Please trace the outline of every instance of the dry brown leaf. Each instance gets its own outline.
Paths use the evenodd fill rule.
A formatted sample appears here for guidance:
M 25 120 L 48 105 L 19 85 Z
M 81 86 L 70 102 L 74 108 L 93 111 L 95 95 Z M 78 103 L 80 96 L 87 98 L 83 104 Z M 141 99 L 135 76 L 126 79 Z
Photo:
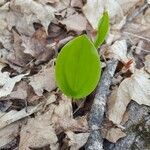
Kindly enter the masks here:
M 21 74 L 14 77 L 10 78 L 10 73 L 8 72 L 1 72 L 1 68 L 2 69 L 0 66 L 0 98 L 3 97 L 5 97 L 11 93 L 16 83 L 20 81 L 21 79 L 27 75 L 28 75 L 28 73 L 26 74 Z
M 34 31 L 33 24 L 34 22 L 41 23 L 44 27 L 47 32 L 48 26 L 53 19 L 54 17 L 54 10 L 55 10 L 52 6 L 48 5 L 43 5 L 35 1 L 31 0 L 26 1 L 22 0 L 14 0 L 10 2 L 10 5 L 11 11 L 8 13 L 7 20 L 9 27 L 10 28 L 12 28 L 14 25 L 19 32 L 20 33 L 26 35 L 31 35 L 33 34 L 35 30 Z
M 119 61 L 126 62 L 128 61 L 127 54 L 127 45 L 126 40 L 119 40 L 121 41 L 117 41 L 110 47 L 109 52 L 109 56 L 110 58 L 113 57 L 119 60 Z
M 83 6 L 83 1 L 79 0 L 72 0 L 71 2 L 71 6 L 74 7 L 82 8 Z
M 37 104 L 39 105 L 33 106 L 29 106 L 25 109 L 19 110 L 21 111 L 12 110 L 8 112 L 3 114 L 0 118 L 0 124 L 1 122 L 0 126 L 0 130 L 1 129 L 10 124 L 16 121 L 31 115 L 32 114 L 40 110 L 42 107 L 41 103 Z
M 51 110 L 42 115 L 38 116 L 35 118 L 33 118 L 29 119 L 27 124 L 22 127 L 20 137 L 19 150 L 30 150 L 30 148 L 41 148 L 50 144 L 51 149 L 52 147 L 56 149 L 58 148 L 57 142 L 58 140 L 54 129 L 51 125 L 51 121 L 50 120 L 53 110 L 51 108 Z
M 58 133 L 62 131 L 66 131 L 70 130 L 73 131 L 77 131 L 84 132 L 88 130 L 88 126 L 87 119 L 86 117 L 82 117 L 74 119 L 73 118 L 72 107 L 71 100 L 65 96 L 63 94 L 61 98 L 59 101 L 59 104 L 56 108 L 55 106 L 54 112 L 52 118 L 52 122 L 53 122 Z
M 28 85 L 25 81 L 23 81 L 19 82 L 19 83 L 15 85 L 13 91 L 6 97 L 1 99 L 4 100 L 11 100 L 9 99 L 14 100 L 18 99 L 22 100 L 26 100 L 28 95 L 29 86 Z
M 5 2 L 5 0 L 0 0 L 0 6 L 4 4 Z
M 131 59 L 132 61 L 132 62 L 129 67 L 128 69 L 132 72 L 134 72 L 135 68 L 135 64 L 133 56 L 132 56 L 128 54 L 127 53 L 127 45 L 126 40 L 119 40 L 121 41 L 116 41 L 108 50 L 108 55 L 107 57 L 111 58 L 115 58 L 122 62 L 124 64 L 128 63 Z
M 83 146 L 84 146 L 87 141 L 88 137 L 89 137 L 89 133 L 80 133 L 76 134 L 71 131 L 67 131 L 66 133 L 67 135 L 67 139 L 69 139 L 69 144 L 70 150 L 77 150 L 81 148 Z
M 34 75 L 29 78 L 30 82 L 29 84 L 32 86 L 35 92 L 38 96 L 42 96 L 43 95 L 43 91 L 45 90 L 49 92 L 50 92 L 56 88 L 56 86 L 54 74 L 54 66 L 51 67 L 43 68 L 38 74 Z
M 131 100 L 131 99 L 135 101 L 139 104 L 141 105 L 142 104 L 150 106 L 150 79 L 149 81 L 150 76 L 149 74 L 145 72 L 141 69 L 142 70 L 136 70 L 134 74 L 129 78 L 124 79 L 121 83 L 117 91 L 113 92 L 108 104 L 108 114 L 109 120 L 110 120 L 114 123 L 119 125 L 121 122 L 127 106 Z
M 127 135 L 123 132 L 122 132 L 120 128 L 112 128 L 108 130 L 105 138 L 109 141 L 113 143 L 115 143 L 121 138 L 126 136 Z
M 145 63 L 144 61 L 146 72 L 147 70 L 150 74 L 150 54 L 145 57 Z
M 14 139 L 16 138 L 19 133 L 19 128 L 20 122 L 15 122 L 17 123 L 14 123 L 2 129 L 0 129 L 0 149 L 4 146 L 9 143 Z
M 35 0 L 38 2 L 42 4 L 51 3 L 51 4 L 58 3 L 60 1 L 58 0 Z
M 22 45 L 25 49 L 24 48 L 24 53 L 28 54 L 35 58 L 36 60 L 35 64 L 39 64 L 39 63 L 47 61 L 51 59 L 54 54 L 54 51 L 51 49 L 47 47 L 47 35 L 44 29 L 45 28 L 41 28 L 37 30 L 32 36 L 33 37 L 22 36 Z
M 83 7 L 83 12 L 88 20 L 94 29 L 97 29 L 98 25 L 99 18 L 101 17 L 103 12 L 105 9 L 109 11 L 111 22 L 119 22 L 123 19 L 124 15 L 128 12 L 128 10 L 134 6 L 136 6 L 134 5 L 140 1 L 141 0 L 127 0 L 129 1 L 123 0 L 106 0 L 108 1 L 102 0 L 87 0 L 87 4 Z
M 4 4 L 4 5 L 0 7 L 0 26 L 1 24 L 0 29 L 0 41 L 5 49 L 10 50 L 11 50 L 12 46 L 11 44 L 12 40 L 12 33 L 9 32 L 7 26 L 8 28 L 7 20 L 6 22 L 7 14 L 7 13 L 9 9 L 9 3 L 8 3 Z
M 66 25 L 67 30 L 80 31 L 86 30 L 86 26 L 87 22 L 85 18 L 85 17 L 80 14 L 75 14 L 73 15 L 72 15 L 68 17 L 67 18 L 62 20 L 63 21 L 59 21 L 63 24 Z

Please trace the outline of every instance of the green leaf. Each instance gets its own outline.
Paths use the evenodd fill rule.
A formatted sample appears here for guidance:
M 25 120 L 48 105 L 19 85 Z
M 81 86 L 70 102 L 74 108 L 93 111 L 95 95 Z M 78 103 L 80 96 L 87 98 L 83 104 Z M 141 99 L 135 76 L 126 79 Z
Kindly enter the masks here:
M 106 10 L 103 14 L 103 15 L 99 22 L 98 26 L 98 30 L 96 38 L 94 44 L 96 48 L 100 47 L 100 46 L 104 41 L 107 35 L 109 28 L 109 16 L 107 11 Z
M 94 90 L 98 83 L 100 76 L 101 71 L 100 66 L 100 59 L 97 50 L 94 45 L 89 39 L 86 35 L 81 35 L 72 40 L 65 45 L 61 50 L 61 51 L 58 56 L 56 62 L 56 66 L 55 71 L 56 81 L 58 86 L 63 93 L 68 96 L 77 99 L 79 99 L 88 95 Z

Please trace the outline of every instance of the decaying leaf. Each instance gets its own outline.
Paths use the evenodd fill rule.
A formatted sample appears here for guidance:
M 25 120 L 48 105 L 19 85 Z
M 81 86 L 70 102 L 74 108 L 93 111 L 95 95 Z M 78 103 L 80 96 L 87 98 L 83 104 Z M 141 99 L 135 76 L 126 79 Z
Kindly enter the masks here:
M 10 78 L 10 73 L 8 72 L 1 72 L 1 69 L 0 71 L 0 98 L 3 97 L 4 97 L 10 94 L 14 87 L 16 83 L 20 81 L 23 77 L 27 75 L 28 74 L 21 74 L 14 77 Z
M 150 55 L 147 55 L 145 58 L 145 63 L 144 61 L 146 72 L 147 70 L 150 74 Z
M 50 4 L 58 3 L 60 1 L 58 0 L 35 0 L 41 3 L 41 4 L 52 3 Z
M 112 129 L 108 129 L 107 133 L 105 138 L 111 142 L 114 143 L 116 143 L 118 139 L 119 139 L 126 136 L 126 135 L 123 131 L 122 132 L 120 128 L 110 128 Z
M 47 32 L 48 26 L 54 17 L 54 10 L 55 10 L 52 6 L 48 5 L 43 5 L 35 1 L 31 0 L 26 1 L 22 0 L 14 0 L 10 2 L 10 5 L 11 11 L 8 13 L 7 20 L 9 27 L 10 28 L 14 26 L 16 27 L 19 32 L 25 35 L 32 35 L 34 32 L 35 31 L 33 25 L 34 22 L 41 23 L 44 27 Z
M 53 111 L 51 109 L 50 111 L 42 115 L 38 116 L 35 118 L 33 118 L 29 119 L 27 124 L 22 127 L 20 136 L 20 140 L 19 149 L 22 150 L 30 150 L 30 148 L 41 148 L 45 146 L 50 145 L 50 147 L 57 149 L 58 146 L 57 143 L 58 140 L 54 129 L 51 125 L 50 118 L 52 114 Z
M 29 78 L 30 82 L 29 84 L 32 86 L 35 92 L 38 96 L 42 96 L 43 95 L 43 91 L 45 90 L 49 92 L 55 89 L 56 87 L 56 85 L 54 75 L 54 66 L 51 67 L 43 68 L 38 74 L 34 75 Z
M 69 139 L 69 144 L 70 150 L 77 150 L 81 148 L 83 146 L 84 146 L 87 141 L 88 137 L 89 137 L 89 133 L 80 133 L 76 134 L 71 131 L 67 131 L 66 133 L 67 135 L 67 139 Z
M 141 105 L 142 104 L 150 106 L 150 79 L 149 81 L 150 76 L 149 74 L 145 72 L 141 69 L 142 70 L 136 70 L 134 74 L 129 78 L 124 79 L 121 83 L 119 87 L 116 92 L 113 92 L 108 104 L 108 114 L 109 120 L 116 124 L 120 124 L 122 120 L 122 118 L 126 110 L 126 108 L 130 101 L 133 100 L 137 102 L 137 103 Z
M 9 143 L 14 139 L 16 138 L 14 137 L 17 137 L 19 133 L 19 126 L 20 122 L 15 122 L 17 123 L 14 123 L 8 126 L 3 129 L 0 129 L 0 149 L 4 146 Z
M 72 0 L 71 3 L 72 8 L 73 7 L 82 8 L 83 6 L 83 1 L 77 0 Z
M 125 62 L 129 61 L 128 60 L 127 55 L 127 45 L 126 40 L 119 40 L 121 41 L 116 41 L 111 47 L 109 51 L 109 55 L 110 59 L 112 57 L 114 57 L 120 61 Z
M 128 70 L 129 68 L 133 73 L 135 68 L 135 64 L 133 58 L 133 57 L 128 54 L 127 53 L 127 44 L 126 40 L 121 40 L 119 41 L 119 40 L 117 41 L 110 47 L 108 51 L 108 55 L 107 57 L 111 58 L 115 58 L 119 60 L 120 61 L 125 65 L 132 60 L 132 62 L 128 67 L 127 65 Z
M 73 131 L 77 131 L 84 132 L 88 130 L 88 125 L 86 117 L 82 117 L 74 119 L 73 118 L 72 107 L 71 100 L 64 95 L 62 95 L 61 100 L 60 98 L 59 104 L 56 108 L 55 106 L 54 112 L 52 117 L 52 121 L 55 126 L 55 130 L 56 129 L 58 133 L 62 131 L 66 131 L 70 130 Z
M 25 109 L 19 110 L 21 111 L 12 110 L 8 112 L 3 114 L 0 118 L 0 124 L 1 122 L 0 126 L 0 129 L 5 128 L 3 127 L 7 126 L 12 123 L 16 121 L 26 117 L 40 110 L 41 108 L 41 103 L 37 104 L 39 105 L 33 106 L 29 106 Z
M 47 36 L 46 32 L 44 28 L 39 28 L 41 29 L 36 30 L 36 32 L 34 32 L 34 34 L 30 37 L 24 36 L 20 37 L 22 38 L 22 45 L 24 48 L 24 53 L 28 54 L 35 58 L 36 60 L 35 64 L 39 64 L 40 62 L 44 62 L 50 60 L 52 57 L 54 53 L 55 52 L 51 49 L 47 47 Z
M 67 30 L 80 31 L 86 30 L 86 26 L 87 22 L 84 16 L 80 14 L 76 14 L 72 15 L 68 17 L 67 18 L 62 20 L 63 21 L 59 21 L 63 24 L 66 25 Z
M 127 13 L 129 9 L 136 5 L 140 0 L 131 0 L 125 1 L 127 0 L 106 0 L 108 1 L 102 0 L 87 0 L 87 2 L 85 6 L 83 8 L 83 12 L 90 23 L 94 29 L 97 29 L 98 22 L 100 17 L 102 16 L 103 12 L 105 9 L 109 11 L 111 22 L 116 23 L 116 22 L 120 22 L 123 18 L 126 13 Z

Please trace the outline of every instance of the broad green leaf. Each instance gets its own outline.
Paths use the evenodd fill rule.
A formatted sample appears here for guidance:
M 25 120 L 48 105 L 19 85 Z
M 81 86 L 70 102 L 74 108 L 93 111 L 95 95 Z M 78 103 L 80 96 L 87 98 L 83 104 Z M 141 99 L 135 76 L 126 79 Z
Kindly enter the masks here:
M 100 76 L 101 71 L 100 66 L 100 61 L 99 56 L 97 50 L 94 45 L 89 39 L 86 35 L 81 35 L 72 40 L 63 47 L 57 58 L 56 63 L 55 73 L 56 79 L 57 84 L 61 91 L 68 96 L 74 98 L 74 99 L 78 99 L 86 96 L 90 94 L 95 88 L 98 83 Z
M 98 30 L 96 38 L 94 44 L 96 48 L 100 47 L 100 46 L 104 41 L 107 35 L 109 28 L 109 16 L 107 11 L 105 12 L 104 12 L 102 17 L 99 22 L 98 26 Z

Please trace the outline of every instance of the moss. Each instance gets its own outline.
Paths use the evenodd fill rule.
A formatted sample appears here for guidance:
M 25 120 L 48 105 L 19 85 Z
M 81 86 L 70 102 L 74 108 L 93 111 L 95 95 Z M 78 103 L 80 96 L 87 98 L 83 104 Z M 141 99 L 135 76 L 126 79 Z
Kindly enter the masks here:
M 142 142 L 143 140 L 144 145 L 143 145 L 146 149 L 150 149 L 150 127 L 149 125 L 146 129 L 145 122 L 145 120 L 141 120 L 138 124 L 133 125 L 129 128 L 127 132 L 130 132 L 128 133 L 133 132 L 137 135 L 135 136 L 138 137 Z M 134 142 L 131 147 L 131 149 L 136 150 L 138 150 L 139 149 L 135 142 Z

